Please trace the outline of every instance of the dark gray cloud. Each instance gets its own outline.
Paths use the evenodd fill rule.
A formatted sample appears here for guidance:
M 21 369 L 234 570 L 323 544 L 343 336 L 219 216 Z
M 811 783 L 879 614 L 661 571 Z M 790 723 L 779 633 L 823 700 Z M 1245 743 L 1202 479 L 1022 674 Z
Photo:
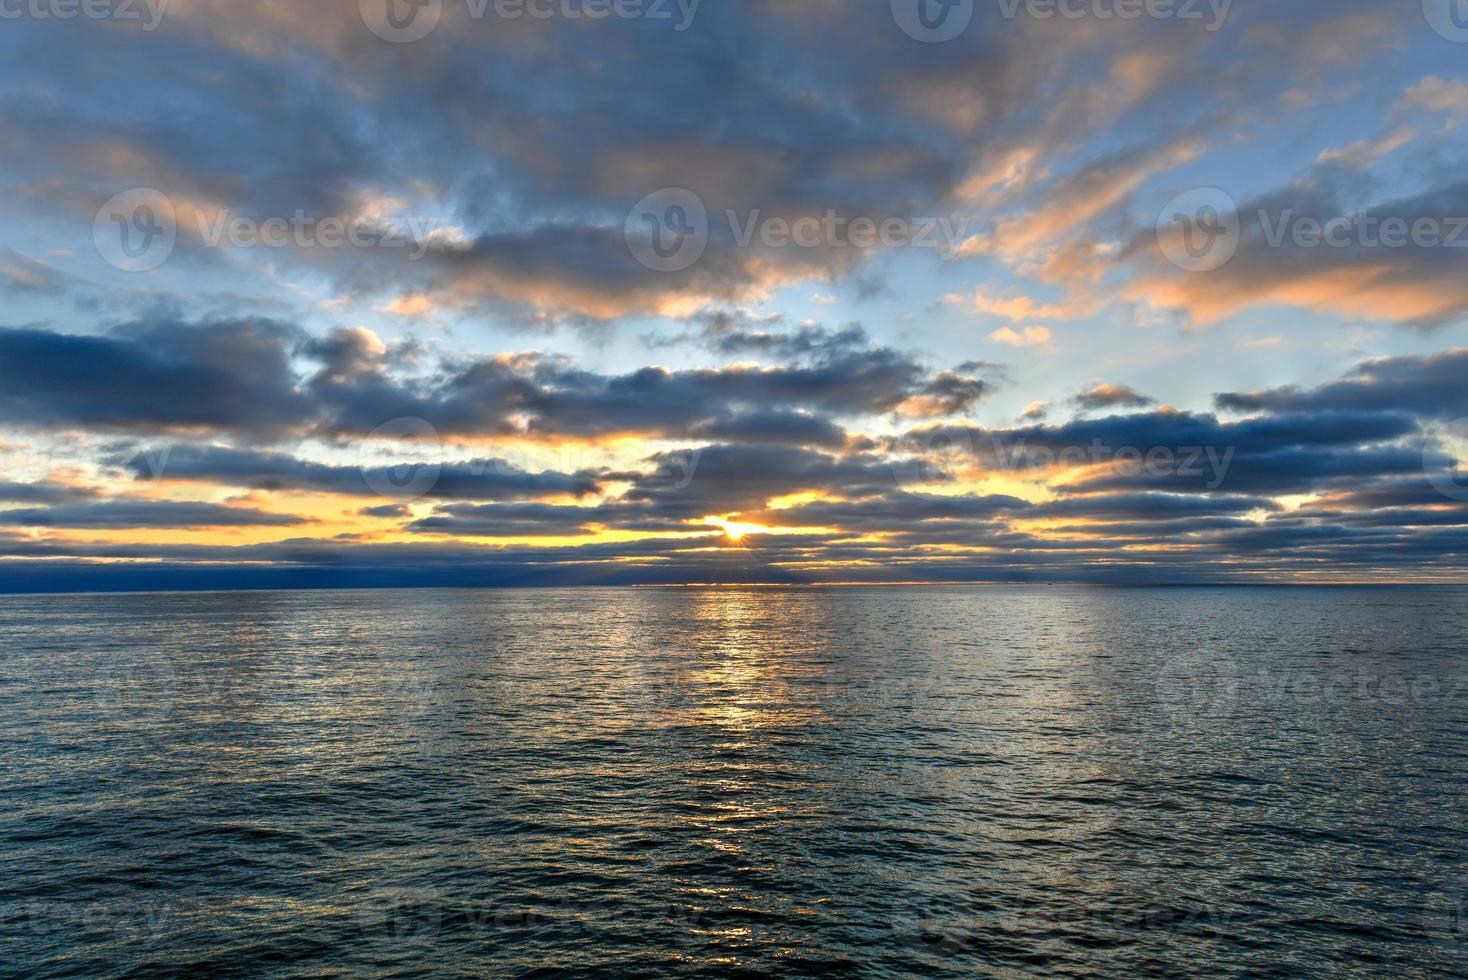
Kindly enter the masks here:
M 34 483 L 20 483 L 8 481 L 0 481 L 0 501 L 16 503 L 54 505 L 96 499 L 101 492 L 93 488 L 46 481 Z
M 839 449 L 847 443 L 847 435 L 839 426 L 821 417 L 804 413 L 771 411 L 749 413 L 710 421 L 691 428 L 689 435 L 698 440 L 753 444 L 780 444 L 831 449 Z
M 1255 511 L 1278 511 L 1280 506 L 1270 498 L 1226 495 L 1197 496 L 1156 493 L 1130 493 L 1072 497 L 1039 505 L 1031 512 L 1034 517 L 1113 519 L 1122 520 L 1149 519 L 1165 521 L 1182 517 L 1244 514 Z
M 406 519 L 412 517 L 412 510 L 407 504 L 392 504 L 363 508 L 360 512 L 361 516 L 383 519 Z
M 424 495 L 433 499 L 492 500 L 567 495 L 585 496 L 599 490 L 599 478 L 594 474 L 527 473 L 501 458 L 440 462 L 441 446 L 419 447 L 420 462 L 401 466 L 343 466 L 308 461 L 283 453 L 238 448 L 184 445 L 153 447 L 141 452 L 135 447 L 119 448 L 103 461 L 121 467 L 140 480 L 163 479 L 207 483 L 252 490 L 317 492 L 359 496 L 391 495 L 392 489 L 413 483 L 418 467 L 431 472 Z
M 1313 389 L 1286 387 L 1253 392 L 1218 394 L 1215 399 L 1219 409 L 1234 412 L 1371 412 L 1446 420 L 1468 417 L 1468 350 L 1455 349 L 1432 355 L 1379 358 L 1362 363 L 1345 378 Z
M 47 507 L 0 511 L 0 527 L 42 527 L 96 529 L 161 529 L 247 527 L 287 527 L 310 523 L 303 518 L 266 512 L 246 507 L 207 503 L 160 500 L 121 499 L 89 503 L 63 503 Z
M 893 470 L 882 458 L 864 454 L 842 457 L 807 449 L 742 445 L 714 445 L 689 454 L 668 454 L 653 458 L 659 469 L 651 476 L 637 476 L 622 502 L 649 507 L 665 517 L 695 519 L 711 515 L 723 515 L 763 507 L 770 498 L 811 491 L 827 491 L 859 495 L 893 487 Z
M 432 516 L 413 523 L 410 529 L 421 533 L 449 535 L 459 537 L 482 537 L 495 538 L 574 534 L 588 530 L 596 522 L 596 509 L 542 504 L 512 504 L 508 505 L 452 505 L 439 508 Z
M 316 376 L 309 385 L 330 430 L 346 433 L 369 432 L 388 418 L 410 416 L 426 419 L 446 435 L 493 434 L 569 435 L 587 438 L 632 433 L 696 439 L 770 422 L 778 410 L 789 423 L 780 435 L 786 442 L 806 432 L 820 444 L 833 444 L 832 428 L 798 420 L 795 413 L 851 417 L 903 410 L 930 418 L 962 413 L 993 391 L 991 382 L 956 371 L 933 373 L 908 354 L 871 344 L 860 327 L 834 332 L 809 329 L 771 340 L 766 349 L 790 358 L 768 366 L 742 365 L 676 371 L 651 367 L 620 376 L 595 375 L 557 359 L 536 355 L 464 360 L 446 365 L 443 374 L 414 385 L 395 380 L 383 364 L 357 352 L 349 364 Z M 765 424 L 766 439 L 775 434 L 775 427 Z
M 310 402 L 294 387 L 288 349 L 300 336 L 295 329 L 270 321 L 188 325 L 170 322 L 130 323 L 99 336 L 79 336 L 25 328 L 0 328 L 0 422 L 22 427 L 81 427 L 105 431 L 201 431 L 226 430 L 258 435 L 274 435 L 305 424 L 310 419 Z
M 25 427 L 85 426 L 96 430 L 217 433 L 256 440 L 313 434 L 355 436 L 371 434 L 389 421 L 423 418 L 443 436 L 513 435 L 597 437 L 630 434 L 696 439 L 743 431 L 762 431 L 764 440 L 837 445 L 837 431 L 829 420 L 816 421 L 809 413 L 851 417 L 903 409 L 926 417 L 963 413 L 991 391 L 991 383 L 964 373 L 930 371 L 907 354 L 871 344 L 860 329 L 793 339 L 787 353 L 804 356 L 768 366 L 743 365 L 675 371 L 651 367 L 616 377 L 579 370 L 562 359 L 538 354 L 451 358 L 430 374 L 411 374 L 418 352 L 383 347 L 363 331 L 341 329 L 314 340 L 277 321 L 191 323 L 134 322 L 94 338 L 19 327 L 0 332 L 0 422 Z M 297 370 L 296 358 L 315 364 L 310 374 Z

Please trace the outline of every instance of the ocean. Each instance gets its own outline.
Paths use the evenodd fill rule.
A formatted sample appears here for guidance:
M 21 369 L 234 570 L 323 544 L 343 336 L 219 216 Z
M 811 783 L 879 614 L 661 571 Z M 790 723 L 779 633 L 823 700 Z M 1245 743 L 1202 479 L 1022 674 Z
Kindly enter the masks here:
M 182 975 L 243 976 L 798 975 L 1295 975 L 1464 976 L 1468 971 L 1468 590 L 1455 588 L 1099 589 L 1061 587 L 331 592 L 0 597 L 0 794 L 0 974 L 31 977 Z

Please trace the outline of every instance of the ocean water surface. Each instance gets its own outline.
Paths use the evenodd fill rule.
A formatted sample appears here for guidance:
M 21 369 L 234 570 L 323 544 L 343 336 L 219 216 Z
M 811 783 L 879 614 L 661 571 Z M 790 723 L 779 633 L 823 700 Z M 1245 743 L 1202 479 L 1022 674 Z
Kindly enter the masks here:
M 982 588 L 461 591 L 0 597 L 0 972 L 19 976 L 750 975 L 1298 975 L 1463 976 L 1468 973 L 1468 589 L 1106 589 Z

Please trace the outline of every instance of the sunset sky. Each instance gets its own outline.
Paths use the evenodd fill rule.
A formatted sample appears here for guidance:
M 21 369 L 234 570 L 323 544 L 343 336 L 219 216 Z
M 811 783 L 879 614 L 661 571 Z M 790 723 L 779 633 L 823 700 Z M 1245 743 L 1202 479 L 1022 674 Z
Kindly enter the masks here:
M 1468 319 L 1468 10 L 1454 0 L 1178 1 L 1167 16 L 1116 17 L 1117 2 L 969 0 L 916 12 L 906 0 L 627 0 L 602 18 L 597 0 L 96 0 L 94 15 L 63 19 L 24 0 L 0 5 L 0 591 L 226 587 L 1022 581 L 1119 583 L 1468 581 Z

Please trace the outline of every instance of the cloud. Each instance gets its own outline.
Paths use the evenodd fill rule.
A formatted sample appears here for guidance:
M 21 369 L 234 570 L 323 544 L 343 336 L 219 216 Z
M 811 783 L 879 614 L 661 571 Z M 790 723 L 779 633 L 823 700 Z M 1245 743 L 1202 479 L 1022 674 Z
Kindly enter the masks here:
M 1072 403 L 1087 411 L 1112 408 L 1139 408 L 1154 405 L 1156 400 L 1140 394 L 1128 386 L 1109 384 L 1098 384 L 1077 394 L 1071 399 Z
M 407 519 L 412 517 L 413 513 L 412 508 L 405 504 L 390 504 L 363 508 L 360 512 L 361 516 L 380 519 Z
M 389 547 L 367 541 L 299 541 L 247 546 L 103 545 L 13 538 L 0 544 L 0 556 L 138 558 L 174 563 L 271 561 L 324 576 L 370 568 L 380 581 L 427 581 L 428 569 L 462 560 L 459 582 L 499 581 L 518 566 L 523 582 L 720 581 L 729 573 L 716 516 L 776 529 L 740 560 L 763 581 L 799 581 L 828 567 L 873 569 L 872 580 L 1086 580 L 1104 565 L 1109 580 L 1144 580 L 1160 567 L 1173 579 L 1234 580 L 1310 566 L 1328 556 L 1339 571 L 1400 562 L 1408 554 L 1427 564 L 1451 561 L 1452 536 L 1465 526 L 1463 506 L 1441 493 L 1431 479 L 1452 462 L 1446 454 L 1423 454 L 1421 425 L 1435 414 L 1455 412 L 1459 351 L 1445 355 L 1369 360 L 1340 380 L 1309 391 L 1282 389 L 1218 399 L 1244 399 L 1256 414 L 1236 421 L 1167 409 L 1005 429 L 932 425 L 916 439 L 855 449 L 850 439 L 825 451 L 759 439 L 795 423 L 791 418 L 746 419 L 740 441 L 654 455 L 626 472 L 532 474 L 491 463 L 445 464 L 425 515 L 396 503 L 368 508 L 367 517 L 404 522 L 401 531 L 431 542 Z M 167 462 L 163 477 L 253 491 L 362 494 L 363 473 L 280 454 L 183 444 L 154 454 Z M 75 502 L 7 512 L 10 526 L 94 529 L 130 527 L 285 526 L 301 520 L 239 507 L 127 500 Z M 343 335 L 318 356 L 332 375 L 370 373 L 389 352 L 369 337 Z M 923 472 L 902 461 L 912 446 L 947 447 L 947 474 L 929 467 L 926 479 L 944 492 L 924 492 L 907 481 Z M 995 477 L 1046 488 L 1033 500 L 974 489 Z M 114 446 L 115 462 L 142 478 L 135 445 Z M 1142 408 L 1140 395 L 1118 388 L 1101 392 L 1100 401 Z M 582 539 L 550 548 L 509 547 L 516 539 Z M 601 541 L 606 530 L 645 536 L 637 541 Z M 466 549 L 468 540 L 494 544 L 493 555 Z M 1280 499 L 1314 499 L 1310 506 L 1287 508 Z
M 595 512 L 588 508 L 539 504 L 453 505 L 437 509 L 432 516 L 414 522 L 410 529 L 420 533 L 464 537 L 505 538 L 545 536 L 562 536 L 584 532 L 593 521 Z
M 8 248 L 0 247 L 0 288 L 18 292 L 35 292 L 42 293 L 57 290 L 65 280 L 64 276 L 54 267 Z
M 900 414 L 915 418 L 941 418 L 965 414 L 993 393 L 993 385 L 987 381 L 970 375 L 955 372 L 941 372 L 913 395 L 895 407 Z
M 1021 332 L 1009 327 L 1003 327 L 989 334 L 988 339 L 997 343 L 1018 348 L 1039 347 L 1049 346 L 1052 341 L 1052 332 L 1046 327 L 1025 327 Z
M 1016 296 L 1002 299 L 988 296 L 981 289 L 974 299 L 974 308 L 979 312 L 1002 317 L 1016 323 L 1038 319 L 1064 319 L 1076 315 L 1075 310 L 1062 304 L 1040 302 L 1026 296 Z
M 844 446 L 848 437 L 842 429 L 827 419 L 799 412 L 754 412 L 709 421 L 693 428 L 689 435 L 699 440 L 757 444 L 808 446 L 835 449 Z
M 261 434 L 280 434 L 301 426 L 309 419 L 309 403 L 293 386 L 288 348 L 300 338 L 296 330 L 268 320 L 191 325 L 159 321 L 121 325 L 102 336 L 65 335 L 32 328 L 0 328 L 0 422 L 25 427 L 82 427 L 102 431 L 211 431 L 225 429 Z
M 1030 403 L 1020 415 L 1020 420 L 1035 422 L 1042 421 L 1048 416 L 1051 409 L 1051 402 L 1042 400 Z
M 1468 416 L 1468 388 L 1462 381 L 1468 374 L 1468 349 L 1454 349 L 1433 355 L 1378 358 L 1361 363 L 1344 378 L 1309 390 L 1291 386 L 1251 392 L 1221 393 L 1214 398 L 1220 410 L 1235 412 L 1375 412 L 1393 415 L 1408 413 L 1426 419 L 1452 419 Z
M 973 254 L 997 253 L 1012 263 L 1035 259 L 1046 246 L 1076 233 L 1089 223 L 1122 203 L 1153 174 L 1173 169 L 1198 158 L 1204 152 L 1205 143 L 1189 134 L 1162 146 L 1139 146 L 1089 162 L 1046 197 L 1044 203 L 1030 211 L 999 220 L 991 237 L 977 236 L 966 243 L 964 251 Z
M 1125 254 L 1143 268 L 1123 290 L 1124 297 L 1159 308 L 1179 311 L 1197 325 L 1213 324 L 1262 304 L 1280 304 L 1349 318 L 1389 322 L 1425 329 L 1442 327 L 1468 316 L 1468 282 L 1459 273 L 1468 237 L 1468 183 L 1458 180 L 1407 198 L 1378 203 L 1363 211 L 1348 206 L 1319 182 L 1303 183 L 1239 204 L 1242 232 L 1238 249 L 1222 267 L 1206 273 L 1184 272 L 1165 263 L 1158 252 L 1155 230 L 1138 231 Z
M 0 501 L 16 503 L 39 504 L 51 506 L 94 499 L 101 494 L 95 488 L 45 481 L 34 483 L 20 483 L 0 480 Z
M 1421 82 L 1407 90 L 1403 99 L 1406 104 L 1454 116 L 1468 113 L 1468 81 L 1458 80 L 1446 80 L 1438 76 L 1426 76 Z
M 123 446 L 104 458 L 104 462 L 122 467 L 139 480 L 163 480 L 204 483 L 241 489 L 280 492 L 311 492 L 363 497 L 392 496 L 392 489 L 410 482 L 399 472 L 405 467 L 394 465 L 341 466 L 301 459 L 284 453 L 239 448 L 180 444 L 171 446 Z M 588 495 L 599 491 L 599 477 L 594 474 L 528 473 L 502 459 L 480 459 L 446 462 L 441 459 L 444 446 L 415 446 L 408 452 L 416 461 L 403 466 L 429 469 L 433 475 L 424 495 L 432 499 L 486 500 Z
M 1317 164 L 1333 164 L 1352 169 L 1363 169 L 1382 157 L 1389 155 L 1412 141 L 1417 134 L 1408 126 L 1399 126 L 1391 133 L 1377 140 L 1363 139 L 1343 147 L 1322 151 L 1317 158 Z
M 731 345 L 753 345 L 790 359 L 769 366 L 741 365 L 680 370 L 648 367 L 620 376 L 594 374 L 561 359 L 537 353 L 444 359 L 435 373 L 414 373 L 417 351 L 388 347 L 366 329 L 337 329 L 318 339 L 272 320 L 196 324 L 163 321 L 129 324 L 96 338 L 23 328 L 0 331 L 0 420 L 25 428 L 81 426 L 104 431 L 230 435 L 254 441 L 319 436 L 367 436 L 391 421 L 423 419 L 443 437 L 597 438 L 634 434 L 678 439 L 730 430 L 783 412 L 786 440 L 806 436 L 824 445 L 837 439 L 834 423 L 814 424 L 812 415 L 858 416 L 900 411 L 920 418 L 963 413 L 992 392 L 991 382 L 962 371 L 931 371 L 908 354 L 871 344 L 860 327 L 833 332 L 812 328 L 781 336 L 728 335 L 721 339 Z M 298 359 L 315 363 L 312 373 L 297 370 Z
M 309 523 L 305 519 L 288 515 L 277 514 L 246 507 L 206 503 L 157 500 L 124 499 L 97 502 L 53 504 L 49 507 L 0 511 L 0 527 L 28 527 L 106 529 L 200 529 L 238 527 L 290 527 Z

